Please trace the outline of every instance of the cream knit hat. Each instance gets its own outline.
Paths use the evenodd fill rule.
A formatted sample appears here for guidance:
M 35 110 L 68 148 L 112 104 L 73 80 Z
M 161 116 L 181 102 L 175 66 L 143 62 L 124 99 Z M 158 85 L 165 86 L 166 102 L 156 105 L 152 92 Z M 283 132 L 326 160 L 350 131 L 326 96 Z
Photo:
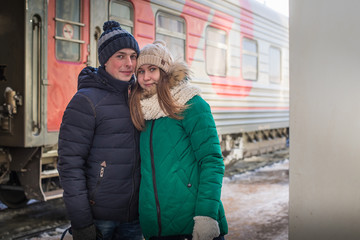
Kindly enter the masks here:
M 166 43 L 161 40 L 157 40 L 152 43 L 153 44 L 148 44 L 141 49 L 140 54 L 137 60 L 137 64 L 135 74 L 142 65 L 147 64 L 154 65 L 160 68 L 166 72 L 167 74 L 169 71 L 170 67 L 173 63 L 173 58 L 170 52 L 166 47 Z

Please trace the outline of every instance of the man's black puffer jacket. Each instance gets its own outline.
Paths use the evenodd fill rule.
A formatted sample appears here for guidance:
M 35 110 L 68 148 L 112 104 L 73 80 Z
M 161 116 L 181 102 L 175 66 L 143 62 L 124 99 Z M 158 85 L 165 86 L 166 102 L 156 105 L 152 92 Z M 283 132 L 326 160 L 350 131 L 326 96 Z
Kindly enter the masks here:
M 61 184 L 64 190 L 64 199 L 70 220 L 73 228 L 78 229 L 86 227 L 93 224 L 93 219 L 110 220 L 124 222 L 130 222 L 138 219 L 138 200 L 140 176 L 140 160 L 138 147 L 139 139 L 139 134 L 133 125 L 130 116 L 128 102 L 128 89 L 132 81 L 126 82 L 115 79 L 108 74 L 102 66 L 98 69 L 87 67 L 80 73 L 78 83 L 78 91 L 74 96 L 65 110 L 60 130 L 58 151 L 59 155 L 58 167 Z

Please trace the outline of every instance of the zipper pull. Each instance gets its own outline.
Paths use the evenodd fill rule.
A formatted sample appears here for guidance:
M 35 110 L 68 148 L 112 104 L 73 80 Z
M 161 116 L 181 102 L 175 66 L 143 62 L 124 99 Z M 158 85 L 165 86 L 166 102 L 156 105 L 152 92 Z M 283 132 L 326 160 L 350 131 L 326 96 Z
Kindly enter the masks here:
M 101 179 L 104 175 L 104 170 L 106 166 L 106 162 L 104 160 L 101 164 L 100 177 Z

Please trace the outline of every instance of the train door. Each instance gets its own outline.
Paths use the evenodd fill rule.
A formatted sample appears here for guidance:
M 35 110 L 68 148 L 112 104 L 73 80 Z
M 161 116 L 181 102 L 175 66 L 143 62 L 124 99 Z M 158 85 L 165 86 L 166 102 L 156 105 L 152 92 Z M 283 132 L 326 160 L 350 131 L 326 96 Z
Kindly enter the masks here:
M 30 52 L 26 72 L 31 80 L 26 83 L 27 88 L 25 102 L 29 109 L 25 121 L 27 131 L 29 142 L 37 136 L 44 136 L 43 141 L 33 141 L 24 148 L 17 148 L 10 151 L 12 159 L 10 170 L 12 175 L 17 177 L 18 181 L 7 183 L 6 187 L 15 183 L 11 188 L 1 192 L 2 198 L 8 200 L 4 203 L 11 207 L 17 207 L 26 203 L 27 199 L 47 200 L 62 197 L 62 190 L 59 185 L 58 174 L 56 167 L 57 154 L 56 150 L 50 151 L 57 142 L 58 132 L 64 111 L 68 103 L 77 90 L 77 77 L 81 70 L 86 66 L 87 60 L 89 40 L 89 0 L 56 0 L 47 2 L 47 28 L 42 28 L 41 14 L 34 14 L 31 20 L 33 29 L 29 33 L 30 44 L 25 48 Z M 42 34 L 47 34 L 47 38 L 42 39 Z M 42 57 L 47 55 L 47 61 Z M 47 44 L 47 48 L 42 47 Z
M 57 132 L 59 129 L 63 113 L 68 103 L 77 90 L 77 77 L 81 70 L 87 65 L 87 61 L 89 44 L 89 10 L 90 12 L 89 0 L 58 0 L 54 1 L 49 1 L 48 10 L 48 65 L 47 74 L 48 78 L 47 97 L 47 132 Z

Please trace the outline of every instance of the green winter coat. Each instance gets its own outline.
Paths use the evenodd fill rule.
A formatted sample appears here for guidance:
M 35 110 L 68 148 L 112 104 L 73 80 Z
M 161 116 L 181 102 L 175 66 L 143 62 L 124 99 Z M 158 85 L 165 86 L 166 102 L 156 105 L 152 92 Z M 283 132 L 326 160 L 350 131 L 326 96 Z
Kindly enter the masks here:
M 147 120 L 145 129 L 141 134 L 140 144 L 141 164 L 141 180 L 139 206 L 141 228 L 146 239 L 154 236 L 185 235 L 192 235 L 194 223 L 193 216 L 208 216 L 218 221 L 221 235 L 225 235 L 228 229 L 223 206 L 220 200 L 224 165 L 215 124 L 209 105 L 198 95 L 193 96 L 185 93 L 192 91 L 187 83 L 178 94 L 192 98 L 185 103 L 189 106 L 183 113 L 183 120 L 177 120 L 164 116 L 157 116 L 152 120 Z M 142 107 L 144 113 L 152 112 L 147 107 L 153 108 L 157 101 Z M 152 159 L 151 148 L 153 152 L 153 162 Z M 148 116 L 146 119 L 152 118 Z

